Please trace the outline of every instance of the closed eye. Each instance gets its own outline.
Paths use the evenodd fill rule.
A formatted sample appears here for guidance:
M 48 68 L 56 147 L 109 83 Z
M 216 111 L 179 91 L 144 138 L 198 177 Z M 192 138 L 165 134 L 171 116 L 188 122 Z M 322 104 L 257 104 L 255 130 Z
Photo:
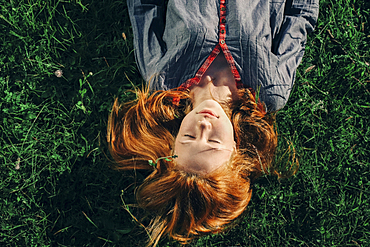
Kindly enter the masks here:
M 209 142 L 212 142 L 220 144 L 220 141 L 214 140 L 209 140 Z
M 195 137 L 187 134 L 183 135 L 186 137 L 192 138 L 190 139 L 195 139 Z

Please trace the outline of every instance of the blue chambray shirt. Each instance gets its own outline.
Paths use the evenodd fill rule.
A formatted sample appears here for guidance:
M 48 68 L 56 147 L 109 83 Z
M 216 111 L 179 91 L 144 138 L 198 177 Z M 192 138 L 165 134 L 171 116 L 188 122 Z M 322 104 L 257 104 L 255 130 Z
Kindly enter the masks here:
M 320 0 L 226 0 L 226 36 L 225 41 L 230 51 L 244 86 L 260 91 L 259 98 L 266 104 L 268 111 L 275 111 L 281 109 L 286 104 L 293 86 L 296 70 L 303 56 L 307 34 L 313 31 L 317 20 Z M 127 0 L 129 13 L 133 31 L 136 61 L 141 74 L 152 90 L 166 90 L 178 87 L 187 80 L 194 77 L 196 73 L 219 42 L 219 0 L 169 0 L 167 6 L 164 0 Z

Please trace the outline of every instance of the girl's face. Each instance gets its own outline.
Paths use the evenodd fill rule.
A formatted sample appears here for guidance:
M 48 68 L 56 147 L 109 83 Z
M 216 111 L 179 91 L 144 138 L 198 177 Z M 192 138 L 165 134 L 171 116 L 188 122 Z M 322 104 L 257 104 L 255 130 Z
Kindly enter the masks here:
M 218 102 L 212 99 L 202 101 L 199 105 L 198 105 L 189 113 L 185 117 L 182 122 L 177 136 L 175 142 L 175 146 L 174 153 L 179 156 L 176 160 L 177 165 L 186 171 L 205 175 L 215 170 L 223 164 L 227 163 L 230 159 L 232 153 L 235 148 L 234 135 L 233 127 L 230 120 Z

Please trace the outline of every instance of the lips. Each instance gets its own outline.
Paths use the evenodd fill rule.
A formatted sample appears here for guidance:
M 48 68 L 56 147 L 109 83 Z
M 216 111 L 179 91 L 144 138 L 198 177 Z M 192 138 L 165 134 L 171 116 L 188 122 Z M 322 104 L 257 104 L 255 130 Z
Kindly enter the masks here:
M 215 112 L 214 112 L 210 110 L 203 110 L 199 112 L 196 114 L 200 114 L 205 115 L 209 117 L 218 118 L 218 117 Z

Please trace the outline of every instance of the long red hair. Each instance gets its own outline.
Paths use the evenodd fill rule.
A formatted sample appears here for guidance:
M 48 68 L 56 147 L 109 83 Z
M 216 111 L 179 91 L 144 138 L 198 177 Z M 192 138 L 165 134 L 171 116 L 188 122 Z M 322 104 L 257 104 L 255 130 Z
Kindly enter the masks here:
M 252 93 L 247 89 L 239 89 L 239 98 L 234 102 L 224 105 L 224 109 L 230 118 L 234 128 L 234 136 L 237 148 L 229 162 L 207 176 L 203 176 L 185 172 L 177 168 L 176 161 L 159 160 L 156 169 L 149 165 L 148 160 L 157 160 L 158 158 L 172 155 L 173 146 L 182 118 L 192 109 L 191 98 L 187 92 L 173 90 L 167 91 L 157 91 L 151 94 L 147 89 L 138 91 L 136 100 L 122 105 L 115 101 L 108 121 L 107 136 L 110 152 L 115 161 L 114 168 L 122 170 L 129 169 L 140 169 L 153 170 L 138 189 L 136 195 L 139 206 L 155 214 L 149 228 L 151 235 L 148 245 L 156 245 L 162 236 L 167 235 L 183 243 L 187 242 L 195 237 L 221 231 L 244 211 L 250 200 L 252 192 L 251 183 L 264 173 L 274 173 L 279 175 L 273 166 L 273 160 L 277 143 L 277 135 L 274 129 L 274 117 L 266 116 L 264 110 L 259 107 Z M 173 97 L 180 100 L 178 106 L 172 105 Z

